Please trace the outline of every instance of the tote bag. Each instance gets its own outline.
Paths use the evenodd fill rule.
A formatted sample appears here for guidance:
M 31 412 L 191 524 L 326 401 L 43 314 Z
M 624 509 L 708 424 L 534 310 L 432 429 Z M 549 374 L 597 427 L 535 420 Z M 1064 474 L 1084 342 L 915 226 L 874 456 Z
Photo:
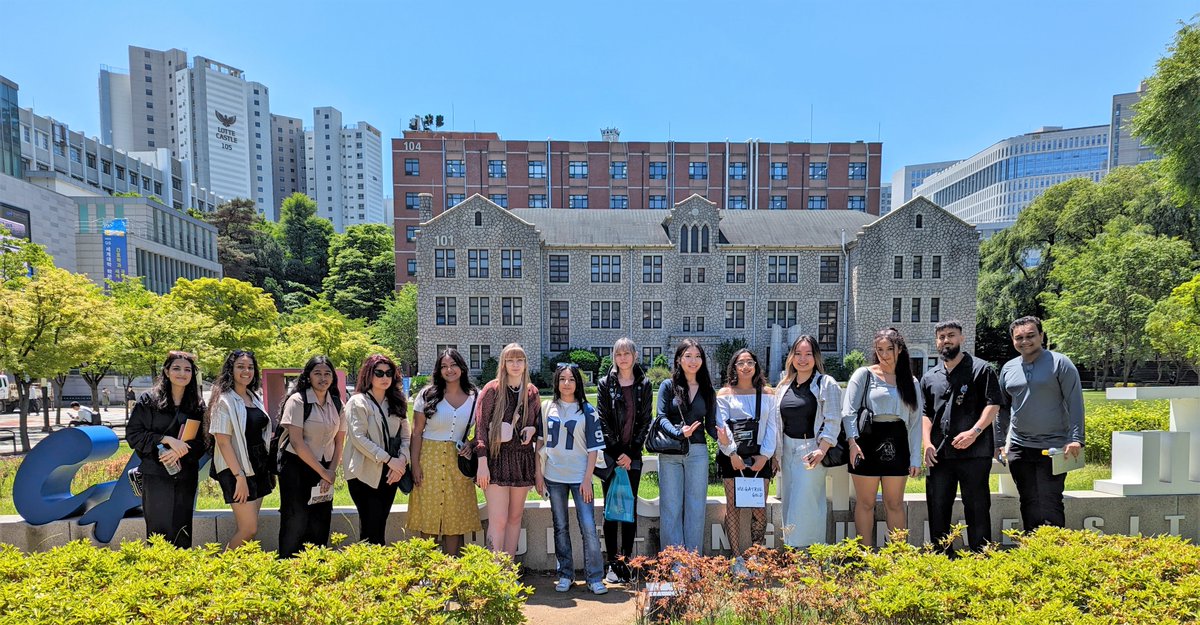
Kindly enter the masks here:
M 616 521 L 630 523 L 634 522 L 636 500 L 633 494 L 627 471 L 621 467 L 616 467 L 612 485 L 605 500 L 604 517 L 606 521 Z

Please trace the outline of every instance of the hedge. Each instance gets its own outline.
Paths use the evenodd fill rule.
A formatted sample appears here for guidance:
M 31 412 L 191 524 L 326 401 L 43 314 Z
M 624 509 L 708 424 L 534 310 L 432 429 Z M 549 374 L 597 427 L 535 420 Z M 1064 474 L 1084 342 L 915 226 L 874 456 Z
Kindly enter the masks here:
M 33 624 L 216 624 L 252 623 L 266 625 L 412 623 L 432 624 L 525 622 L 521 610 L 532 589 L 519 583 L 512 561 L 473 545 L 466 546 L 460 560 L 443 555 L 430 540 L 412 540 L 385 547 L 357 544 L 338 550 L 313 547 L 291 560 L 277 560 L 274 553 L 261 551 L 256 542 L 225 553 L 218 544 L 181 551 L 159 539 L 123 543 L 118 550 L 94 547 L 82 540 L 42 553 L 25 554 L 10 545 L 0 545 L 0 625 Z
M 1112 444 L 1112 431 L 1123 431 L 1167 430 L 1169 426 L 1169 402 L 1165 400 L 1151 401 L 1123 402 L 1113 401 L 1095 404 L 1088 407 L 1085 418 L 1085 457 L 1088 462 L 1111 464 Z

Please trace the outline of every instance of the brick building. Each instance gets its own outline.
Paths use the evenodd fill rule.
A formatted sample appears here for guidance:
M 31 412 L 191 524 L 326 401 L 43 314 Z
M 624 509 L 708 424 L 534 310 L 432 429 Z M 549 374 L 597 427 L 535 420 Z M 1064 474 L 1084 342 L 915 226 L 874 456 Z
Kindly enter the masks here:
M 418 206 L 420 228 L 415 238 L 418 288 L 418 370 L 430 372 L 437 352 L 449 345 L 461 350 L 474 374 L 508 342 L 521 342 L 536 368 L 542 356 L 582 347 L 604 356 L 618 337 L 632 337 L 646 362 L 688 337 L 698 340 L 711 353 L 724 340 L 741 337 L 776 370 L 788 339 L 800 333 L 814 334 L 829 355 L 869 349 L 871 337 L 879 327 L 894 326 L 906 336 L 919 371 L 934 359 L 933 326 L 939 320 L 953 318 L 963 321 L 968 350 L 973 346 L 979 238 L 976 229 L 920 197 L 881 218 L 859 211 L 796 211 L 755 213 L 722 209 L 696 194 L 663 211 L 575 212 L 529 209 L 507 210 L 477 194 L 434 217 L 434 196 L 422 193 Z
M 602 141 L 536 141 L 502 140 L 497 133 L 410 131 L 392 141 L 398 285 L 414 278 L 406 269 L 415 257 L 413 232 L 418 224 L 418 195 L 432 193 L 435 215 L 477 193 L 506 209 L 667 209 L 695 194 L 710 199 L 720 210 L 850 209 L 878 215 L 880 188 L 881 143 L 854 142 L 828 143 L 761 142 L 618 142 L 616 129 L 609 129 Z

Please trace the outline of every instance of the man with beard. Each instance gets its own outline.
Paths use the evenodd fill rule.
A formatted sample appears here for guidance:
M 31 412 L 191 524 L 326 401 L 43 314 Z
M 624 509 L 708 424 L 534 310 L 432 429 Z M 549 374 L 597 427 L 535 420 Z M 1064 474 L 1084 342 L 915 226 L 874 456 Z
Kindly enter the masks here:
M 945 540 L 950 531 L 952 510 L 956 492 L 960 487 L 967 526 L 967 545 L 973 551 L 981 551 L 991 538 L 989 474 L 995 445 L 992 424 L 998 414 L 1001 398 L 997 377 L 986 361 L 976 359 L 962 351 L 963 337 L 961 322 L 950 320 L 935 325 L 935 341 L 942 361 L 923 375 L 920 384 L 924 398 L 923 434 L 925 463 L 928 469 L 926 488 L 930 535 L 933 542 L 940 550 L 952 555 L 954 549 Z

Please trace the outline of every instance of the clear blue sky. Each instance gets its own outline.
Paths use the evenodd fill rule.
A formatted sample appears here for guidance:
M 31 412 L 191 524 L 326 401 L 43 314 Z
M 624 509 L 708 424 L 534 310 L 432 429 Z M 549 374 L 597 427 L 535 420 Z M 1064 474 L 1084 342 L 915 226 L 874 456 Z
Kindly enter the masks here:
M 125 68 L 129 44 L 161 49 L 176 47 L 238 67 L 271 89 L 271 111 L 310 120 L 312 106 L 335 105 L 348 123 L 364 119 L 384 131 L 385 181 L 390 182 L 390 143 L 413 113 L 444 113 L 451 129 L 493 131 L 508 139 L 598 139 L 601 126 L 616 125 L 626 140 L 742 140 L 752 137 L 775 141 L 883 140 L 885 182 L 901 164 L 964 158 L 1001 139 L 1048 125 L 1079 126 L 1107 123 L 1113 94 L 1133 91 L 1167 49 L 1180 20 L 1191 20 L 1200 4 L 1176 1 L 974 1 L 742 2 L 611 0 L 600 2 L 337 2 L 248 0 L 23 2 L 0 0 L 0 74 L 20 84 L 20 102 L 90 135 L 99 134 L 97 76 L 101 64 Z

